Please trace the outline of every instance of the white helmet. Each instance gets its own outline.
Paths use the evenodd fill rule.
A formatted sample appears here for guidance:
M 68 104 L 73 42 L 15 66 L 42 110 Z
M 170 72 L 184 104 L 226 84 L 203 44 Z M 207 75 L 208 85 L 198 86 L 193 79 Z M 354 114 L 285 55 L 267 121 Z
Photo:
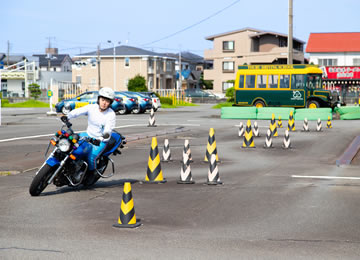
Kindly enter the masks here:
M 115 93 L 114 92 L 111 88 L 107 87 L 103 87 L 105 88 L 100 89 L 99 93 L 99 97 L 103 97 L 111 100 L 111 102 L 113 101 L 115 97 Z

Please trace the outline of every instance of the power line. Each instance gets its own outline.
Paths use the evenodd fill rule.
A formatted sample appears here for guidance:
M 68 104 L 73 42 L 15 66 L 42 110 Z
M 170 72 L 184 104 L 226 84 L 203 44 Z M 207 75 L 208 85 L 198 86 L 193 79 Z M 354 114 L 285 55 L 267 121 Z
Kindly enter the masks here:
M 189 26 L 184 28 L 185 29 L 180 30 L 169 35 L 154 41 L 141 45 L 142 46 L 150 45 L 151 44 L 167 39 L 185 31 L 194 27 L 202 23 L 219 14 L 227 9 L 231 7 L 241 1 L 239 0 L 237 0 L 232 3 L 224 8 L 201 20 L 200 21 L 193 24 Z

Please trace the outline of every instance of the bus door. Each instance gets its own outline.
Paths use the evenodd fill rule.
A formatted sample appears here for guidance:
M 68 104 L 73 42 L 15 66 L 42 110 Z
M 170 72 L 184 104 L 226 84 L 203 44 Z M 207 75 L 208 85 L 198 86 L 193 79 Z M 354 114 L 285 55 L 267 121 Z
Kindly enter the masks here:
M 305 79 L 305 75 L 301 74 L 294 74 L 292 75 L 291 76 L 291 95 L 290 99 L 291 101 L 291 105 L 301 107 L 305 107 L 308 94 L 306 91 L 305 84 L 306 83 Z

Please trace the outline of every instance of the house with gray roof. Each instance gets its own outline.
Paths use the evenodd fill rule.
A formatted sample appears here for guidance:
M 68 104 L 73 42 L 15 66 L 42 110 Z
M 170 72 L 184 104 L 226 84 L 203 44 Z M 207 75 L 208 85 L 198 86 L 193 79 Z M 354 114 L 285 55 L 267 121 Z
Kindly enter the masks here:
M 98 54 L 97 51 L 90 52 L 78 55 L 74 57 L 74 63 L 72 67 L 72 81 L 80 83 L 83 91 L 88 90 L 96 90 L 105 86 L 110 87 L 117 91 L 122 91 L 127 90 L 128 81 L 137 75 L 143 76 L 146 80 L 148 89 L 154 91 L 161 89 L 174 89 L 176 80 L 175 63 L 175 58 L 159 53 L 154 52 L 131 46 L 121 45 L 111 48 L 101 49 Z

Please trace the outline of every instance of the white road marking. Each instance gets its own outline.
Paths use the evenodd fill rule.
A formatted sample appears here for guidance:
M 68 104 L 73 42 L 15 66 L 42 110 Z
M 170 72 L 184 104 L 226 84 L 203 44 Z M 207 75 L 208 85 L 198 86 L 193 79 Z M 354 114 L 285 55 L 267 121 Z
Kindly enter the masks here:
M 50 134 L 36 135 L 32 136 L 18 137 L 13 138 L 5 139 L 0 140 L 0 143 L 5 142 L 15 141 L 19 140 L 32 139 L 44 137 L 54 136 L 54 133 Z M 199 126 L 201 125 L 193 124 L 180 124 L 182 125 L 176 124 L 160 124 L 159 126 L 195 126 Z M 134 124 L 130 125 L 126 125 L 114 127 L 115 129 L 131 127 L 142 126 L 147 126 L 147 124 Z M 84 130 L 80 131 L 76 131 L 77 133 L 80 132 L 84 132 L 87 130 Z
M 330 180 L 332 179 L 337 180 L 335 179 L 346 180 L 360 180 L 360 177 L 345 177 L 329 176 L 307 176 L 295 175 L 290 176 L 293 178 L 302 178 L 319 179 L 330 179 Z

